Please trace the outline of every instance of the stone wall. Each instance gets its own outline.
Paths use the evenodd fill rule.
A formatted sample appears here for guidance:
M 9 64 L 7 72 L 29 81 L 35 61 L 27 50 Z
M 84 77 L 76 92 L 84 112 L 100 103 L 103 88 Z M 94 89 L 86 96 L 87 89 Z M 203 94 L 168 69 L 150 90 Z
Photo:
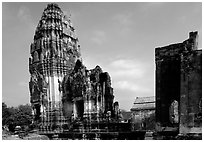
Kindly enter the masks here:
M 140 110 L 132 112 L 133 117 L 132 118 L 133 130 L 154 130 L 155 128 L 155 109 L 150 109 L 148 110 Z
M 188 133 L 201 133 L 202 131 L 202 51 L 200 50 L 196 50 L 198 51 L 193 51 L 189 53 L 184 53 L 182 57 L 181 82 L 180 111 L 180 128 L 179 132 L 183 134 Z
M 109 74 L 107 72 L 103 72 L 101 68 L 98 66 L 91 70 L 87 70 L 83 64 L 78 60 L 76 63 L 74 70 L 69 74 L 64 77 L 62 84 L 63 96 L 62 95 L 63 101 L 62 99 L 63 103 L 64 115 L 70 119 L 71 119 L 72 115 L 72 111 L 73 113 L 73 119 L 91 119 L 92 121 L 101 119 L 110 112 L 111 117 L 112 116 L 114 115 L 113 102 L 114 97 L 113 94 L 113 89 L 111 86 L 111 82 Z M 67 110 L 67 106 L 68 102 L 72 107 L 73 105 L 72 109 Z M 67 116 L 67 111 L 71 112 L 70 113 L 69 112 Z
M 190 32 L 188 39 L 181 43 L 171 45 L 155 49 L 156 71 L 156 128 L 157 132 L 168 131 L 174 131 L 181 134 L 194 133 L 201 133 L 202 123 L 202 101 L 201 103 L 202 97 L 202 51 L 197 49 L 198 45 L 197 38 L 199 33 L 195 32 Z

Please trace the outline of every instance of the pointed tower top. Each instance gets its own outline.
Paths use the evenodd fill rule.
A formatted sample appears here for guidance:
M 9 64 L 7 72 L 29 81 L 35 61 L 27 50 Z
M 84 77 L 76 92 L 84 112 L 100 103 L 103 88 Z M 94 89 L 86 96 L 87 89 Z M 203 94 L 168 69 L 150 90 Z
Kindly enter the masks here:
M 54 31 L 58 31 L 60 39 L 63 39 L 65 35 L 66 36 L 69 37 L 75 40 L 79 40 L 78 39 L 75 33 L 75 29 L 71 21 L 71 15 L 70 13 L 68 17 L 65 13 L 64 15 L 63 11 L 60 8 L 56 3 L 52 3 L 48 4 L 46 8 L 45 8 L 40 21 L 39 22 L 35 32 L 34 40 L 36 40 L 42 37 L 46 37 L 46 38 L 50 36 L 51 35 L 45 33 L 50 33 L 45 31 L 48 31 L 52 30 Z
M 35 31 L 34 40 L 34 41 L 31 45 L 31 52 L 30 52 L 34 57 L 34 52 L 37 51 L 35 55 L 36 59 L 40 58 L 44 59 L 45 58 L 56 56 L 60 56 L 66 60 L 68 60 L 70 55 L 73 54 L 74 58 L 78 58 L 77 59 L 81 56 L 80 52 L 80 48 L 78 43 L 78 39 L 75 33 L 75 30 L 71 23 L 70 16 L 69 17 L 65 15 L 58 5 L 54 3 L 51 3 L 47 5 L 47 6 L 44 10 L 40 20 Z M 46 55 L 38 55 L 37 52 L 39 52 L 38 49 L 44 49 L 48 50 L 48 45 L 50 51 L 45 52 L 41 53 Z M 62 52 L 56 52 L 59 48 L 63 50 L 64 54 L 60 53 Z M 75 59 L 74 60 L 75 63 Z

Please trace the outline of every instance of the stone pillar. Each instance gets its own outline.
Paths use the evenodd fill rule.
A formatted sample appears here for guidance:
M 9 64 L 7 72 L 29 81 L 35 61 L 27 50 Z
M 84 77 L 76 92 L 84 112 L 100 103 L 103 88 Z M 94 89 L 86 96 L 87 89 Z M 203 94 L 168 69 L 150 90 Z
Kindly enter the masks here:
M 156 60 L 156 69 L 155 73 L 156 71 L 155 77 L 156 75 L 156 87 L 155 85 L 156 91 L 156 114 L 155 112 L 156 116 L 156 122 L 159 123 L 157 127 L 156 128 L 157 132 L 160 128 L 160 125 L 161 121 L 160 123 L 161 117 L 161 82 L 160 84 L 161 80 L 161 62 L 163 61 L 159 60 Z
M 92 111 L 92 107 L 91 96 L 89 94 L 89 96 L 88 99 L 89 97 L 88 101 L 88 105 L 89 107 L 88 108 L 90 113 Z
M 84 112 L 83 117 L 87 117 L 88 109 L 87 95 L 87 93 L 84 98 Z
M 76 101 L 74 101 L 73 105 L 73 109 L 74 119 L 78 118 L 77 117 L 77 114 Z
M 90 121 L 91 119 L 91 107 L 92 109 L 91 101 L 91 97 L 89 93 L 88 100 L 88 111 L 89 109 L 88 115 Z
M 196 52 L 192 53 L 188 54 L 182 56 L 181 73 L 181 84 L 180 113 L 180 118 L 179 133 L 184 135 L 188 133 L 195 134 L 202 133 L 202 112 L 199 107 L 199 103 L 201 102 L 202 96 L 202 56 L 201 51 Z
M 97 84 L 97 88 L 96 101 L 97 101 L 96 104 L 97 117 L 97 121 L 99 121 L 99 115 L 100 109 L 99 96 L 100 95 L 99 92 L 99 84 Z
M 102 111 L 104 114 L 105 108 L 105 82 L 103 82 L 102 91 Z
M 41 122 L 44 123 L 44 108 L 42 103 L 41 102 L 40 108 L 41 118 Z

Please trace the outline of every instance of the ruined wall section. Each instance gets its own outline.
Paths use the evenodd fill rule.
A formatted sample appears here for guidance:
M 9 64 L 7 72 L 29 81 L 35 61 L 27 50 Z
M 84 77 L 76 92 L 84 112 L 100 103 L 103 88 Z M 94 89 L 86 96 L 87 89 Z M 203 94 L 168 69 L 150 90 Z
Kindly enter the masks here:
M 181 68 L 181 82 L 180 111 L 180 130 L 179 130 L 181 134 L 192 133 L 201 133 L 202 131 L 202 52 L 201 50 L 198 50 L 190 52 L 183 52 L 182 57 L 181 62 L 182 60 Z
M 107 72 L 103 72 L 101 68 L 97 65 L 94 69 L 88 70 L 87 70 L 85 66 L 78 60 L 76 63 L 75 69 L 68 75 L 64 77 L 63 83 L 63 103 L 64 115 L 69 119 L 67 120 L 73 121 L 79 119 L 83 119 L 83 121 L 92 121 L 101 120 L 107 116 L 105 116 L 110 110 L 110 115 L 114 113 L 113 110 L 113 100 L 114 98 L 113 93 L 113 89 L 111 86 L 111 82 L 109 74 Z
M 176 100 L 178 103 L 180 100 L 180 63 L 180 54 L 184 48 L 182 44 L 174 44 L 161 48 L 157 48 L 155 49 L 156 63 L 156 122 L 162 127 L 171 126 L 170 117 L 169 113 L 170 113 L 169 109 L 171 105 L 172 102 Z
M 182 133 L 201 132 L 201 114 L 202 82 L 202 51 L 197 50 L 198 44 L 197 40 L 198 38 L 198 32 L 189 32 L 189 39 L 185 40 L 184 42 L 163 47 L 155 49 L 156 71 L 156 123 L 157 121 L 156 128 L 157 131 L 165 131 L 168 127 L 168 131 L 173 131 Z

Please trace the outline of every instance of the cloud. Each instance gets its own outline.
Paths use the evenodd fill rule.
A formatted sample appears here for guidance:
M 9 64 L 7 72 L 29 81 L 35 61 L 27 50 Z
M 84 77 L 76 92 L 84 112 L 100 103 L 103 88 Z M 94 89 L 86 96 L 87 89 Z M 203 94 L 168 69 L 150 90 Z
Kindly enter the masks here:
M 100 30 L 96 30 L 92 32 L 92 37 L 90 39 L 92 42 L 98 45 L 102 45 L 106 40 L 106 33 L 104 31 Z
M 151 90 L 147 88 L 148 87 L 142 85 L 138 83 L 133 82 L 128 80 L 122 80 L 124 81 L 119 81 L 114 84 L 113 85 L 114 88 L 122 90 L 127 90 L 131 91 L 135 93 L 150 93 L 151 91 Z
M 83 62 L 87 69 L 93 69 L 97 64 L 101 67 L 104 72 L 108 72 L 111 78 L 112 88 L 113 86 L 114 94 L 115 98 L 114 101 L 119 101 L 121 110 L 122 109 L 124 109 L 128 110 L 132 107 L 135 97 L 140 96 L 140 97 L 147 96 L 152 96 L 154 93 L 154 88 L 153 83 L 152 76 L 151 72 L 153 71 L 149 68 L 153 68 L 149 64 L 143 61 L 141 61 L 135 58 L 126 58 L 121 56 L 108 59 L 107 57 L 106 61 L 102 60 L 99 58 L 94 58 L 91 56 L 87 56 L 83 58 Z
M 118 58 L 120 59 L 116 59 L 104 66 L 104 71 L 106 71 L 110 74 L 112 82 L 112 86 L 114 90 L 114 92 L 115 100 L 119 101 L 120 105 L 120 108 L 128 110 L 132 107 L 135 97 L 138 96 L 142 97 L 147 96 L 152 96 L 154 93 L 153 81 L 151 77 L 152 73 L 151 75 L 152 70 L 149 68 L 153 67 L 144 61 L 139 60 L 135 58 L 129 59 L 131 58 Z
M 35 26 L 31 16 L 31 12 L 30 11 L 27 7 L 23 6 L 21 6 L 18 11 L 17 16 L 19 19 L 21 21 L 26 24 L 28 24 L 26 25 L 30 27 L 28 28 L 31 28 L 33 30 Z
M 148 88 L 147 86 L 149 82 L 150 82 L 148 77 L 147 77 L 149 73 L 148 74 L 149 67 L 147 63 L 139 61 L 140 60 L 134 59 L 118 59 L 111 62 L 104 67 L 105 71 L 109 72 L 110 75 L 112 79 L 113 85 L 114 88 L 116 89 L 129 91 L 140 94 L 141 93 L 150 93 L 152 90 L 152 88 Z
M 83 56 L 82 59 L 83 64 L 88 68 L 86 69 L 92 69 L 96 67 L 97 65 L 101 66 L 102 65 L 97 59 L 90 56 Z
M 141 61 L 135 58 L 128 58 L 120 57 L 108 59 L 106 59 L 106 61 L 94 58 L 89 56 L 84 58 L 83 59 L 84 65 L 88 68 L 86 69 L 91 69 L 98 65 L 101 67 L 104 72 L 108 72 L 111 78 L 112 88 L 113 86 L 114 91 L 115 101 L 119 101 L 121 109 L 122 108 L 128 110 L 132 107 L 134 100 L 135 96 L 152 96 L 154 93 L 154 89 L 151 71 L 153 70 L 149 69 L 153 67 L 149 65 L 150 64 L 143 61 Z
M 145 64 L 143 64 L 140 62 L 133 59 L 134 60 L 126 59 L 121 59 L 113 61 L 109 64 L 109 67 L 114 77 L 119 78 L 117 77 L 121 78 L 125 78 L 124 77 L 128 78 L 132 78 L 136 79 L 141 78 L 144 76 L 145 72 Z

